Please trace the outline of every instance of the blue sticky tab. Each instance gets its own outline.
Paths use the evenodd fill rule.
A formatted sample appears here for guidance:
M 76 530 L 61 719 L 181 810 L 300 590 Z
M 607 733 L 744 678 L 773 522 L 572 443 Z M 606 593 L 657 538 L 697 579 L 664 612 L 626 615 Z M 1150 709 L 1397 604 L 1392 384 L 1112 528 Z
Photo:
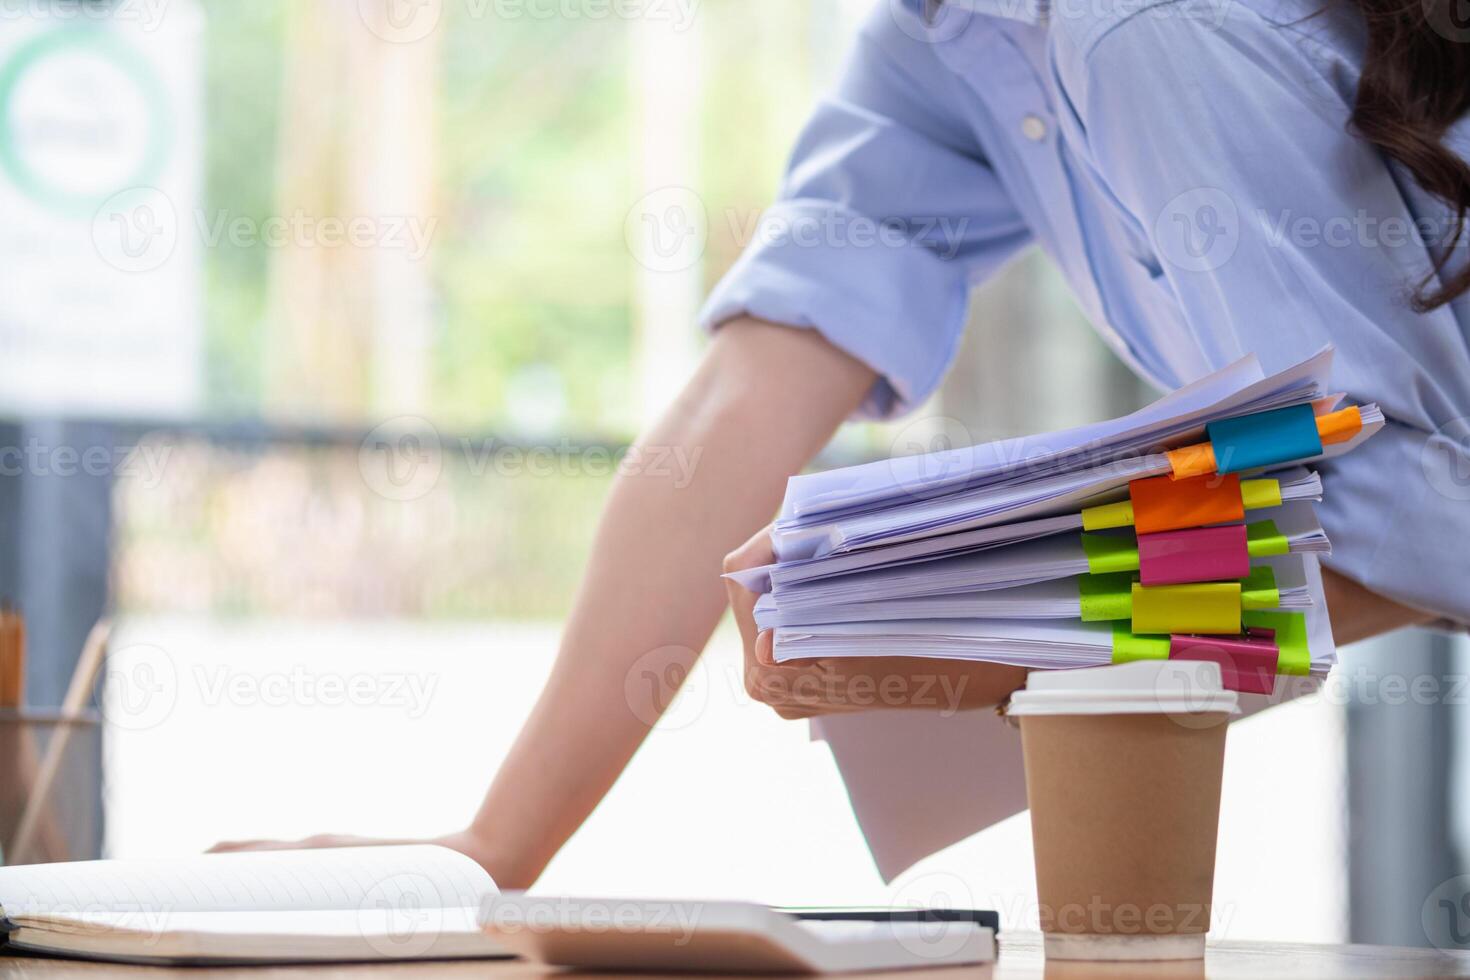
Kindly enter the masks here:
M 1275 410 L 1207 423 L 1206 429 L 1208 438 L 1213 448 L 1218 473 L 1225 474 L 1265 467 L 1316 456 L 1323 451 L 1314 413 L 1309 403 Z

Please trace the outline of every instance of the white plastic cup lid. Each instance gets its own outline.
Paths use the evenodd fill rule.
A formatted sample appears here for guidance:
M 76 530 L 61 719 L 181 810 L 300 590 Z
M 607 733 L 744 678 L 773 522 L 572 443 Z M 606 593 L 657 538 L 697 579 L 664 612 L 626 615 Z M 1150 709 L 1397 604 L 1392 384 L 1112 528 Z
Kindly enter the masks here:
M 1143 660 L 1122 664 L 1080 669 L 1039 670 L 1030 673 L 1025 689 L 1013 693 L 1007 713 L 1014 716 L 1125 714 L 1239 712 L 1237 692 L 1225 690 L 1219 664 L 1205 661 Z

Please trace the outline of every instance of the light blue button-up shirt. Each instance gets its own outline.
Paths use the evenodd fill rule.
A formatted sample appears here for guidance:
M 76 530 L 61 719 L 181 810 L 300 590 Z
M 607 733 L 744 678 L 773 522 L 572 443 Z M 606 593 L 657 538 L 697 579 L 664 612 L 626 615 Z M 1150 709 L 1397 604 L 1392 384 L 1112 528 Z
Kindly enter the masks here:
M 711 295 L 702 318 L 711 327 L 740 314 L 813 329 L 880 372 L 863 414 L 883 417 L 916 405 L 935 389 L 957 349 L 970 291 L 1028 243 L 1038 243 L 1059 265 L 1087 316 L 1124 361 L 1160 387 L 1177 387 L 1253 351 L 1273 371 L 1335 343 L 1334 386 L 1358 401 L 1378 401 L 1389 420 L 1383 431 L 1352 454 L 1324 465 L 1322 520 L 1335 545 L 1330 564 L 1379 592 L 1466 623 L 1470 615 L 1470 298 L 1418 315 L 1407 301 L 1453 228 L 1452 213 L 1370 145 L 1346 133 L 1364 46 L 1364 29 L 1351 4 L 1296 0 L 953 0 L 933 13 L 920 10 L 921 0 L 882 0 L 862 30 L 836 93 L 821 102 L 799 139 L 778 200 L 764 215 L 762 232 Z M 1465 127 L 1456 128 L 1450 145 L 1470 150 Z

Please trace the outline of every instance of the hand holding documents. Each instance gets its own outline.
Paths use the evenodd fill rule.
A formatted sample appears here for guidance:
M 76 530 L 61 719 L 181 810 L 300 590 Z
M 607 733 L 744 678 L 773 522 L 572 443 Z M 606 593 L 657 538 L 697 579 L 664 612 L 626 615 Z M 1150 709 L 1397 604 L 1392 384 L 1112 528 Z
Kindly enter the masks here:
M 1329 349 L 1268 378 L 1252 356 L 1177 391 L 1128 417 L 1066 431 L 884 461 L 791 479 L 772 537 L 777 563 L 730 576 L 763 595 L 755 608 L 758 627 L 773 630 L 775 660 L 851 656 L 916 656 L 983 660 L 1036 668 L 1080 667 L 1148 658 L 1210 660 L 1221 664 L 1228 687 L 1270 693 L 1279 675 L 1323 673 L 1336 661 L 1317 560 L 1331 549 L 1312 506 L 1324 494 L 1321 478 L 1305 465 L 1350 451 L 1383 426 L 1377 405 L 1345 405 L 1325 388 L 1333 351 Z

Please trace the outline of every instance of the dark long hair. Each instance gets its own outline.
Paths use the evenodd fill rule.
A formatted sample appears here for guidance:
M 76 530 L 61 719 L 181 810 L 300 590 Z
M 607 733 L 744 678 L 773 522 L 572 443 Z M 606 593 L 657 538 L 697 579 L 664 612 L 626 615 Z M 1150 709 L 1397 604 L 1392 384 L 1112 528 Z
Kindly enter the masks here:
M 1470 263 L 1451 263 L 1449 259 L 1464 235 L 1467 211 L 1470 207 L 1470 165 L 1443 144 L 1445 133 L 1470 107 L 1470 18 L 1459 7 L 1466 0 L 1357 0 L 1368 25 L 1368 45 L 1350 123 L 1352 130 L 1408 169 L 1420 186 L 1449 205 L 1455 211 L 1455 224 L 1433 269 L 1416 287 L 1411 302 L 1419 313 L 1439 307 L 1470 290 Z M 1438 276 L 1437 288 L 1429 289 Z

